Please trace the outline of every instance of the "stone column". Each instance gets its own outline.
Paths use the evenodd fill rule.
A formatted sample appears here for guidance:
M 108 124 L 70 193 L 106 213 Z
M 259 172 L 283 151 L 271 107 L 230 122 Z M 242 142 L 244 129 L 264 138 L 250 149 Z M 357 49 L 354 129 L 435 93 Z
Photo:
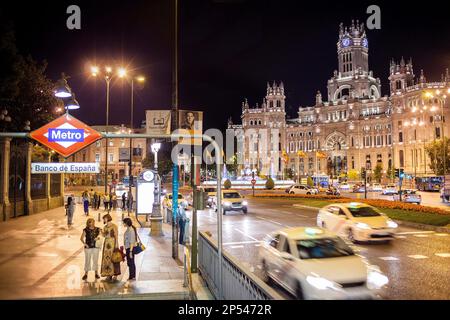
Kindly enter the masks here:
M 65 187 L 64 183 L 65 179 L 65 175 L 66 174 L 62 173 L 60 175 L 61 180 L 60 191 L 60 199 L 61 197 L 60 204 L 62 206 L 64 206 L 64 193 Z
M 31 196 L 31 164 L 33 147 L 33 143 L 28 141 L 25 145 L 27 149 L 25 175 L 25 200 L 24 198 L 25 213 L 26 215 L 30 215 L 34 213 L 33 206 L 33 202 Z
M 1 138 L 0 141 L 0 203 L 2 214 L 0 218 L 4 221 L 8 220 L 10 215 L 11 205 L 9 201 L 9 197 L 8 193 L 9 187 L 10 148 L 11 138 Z

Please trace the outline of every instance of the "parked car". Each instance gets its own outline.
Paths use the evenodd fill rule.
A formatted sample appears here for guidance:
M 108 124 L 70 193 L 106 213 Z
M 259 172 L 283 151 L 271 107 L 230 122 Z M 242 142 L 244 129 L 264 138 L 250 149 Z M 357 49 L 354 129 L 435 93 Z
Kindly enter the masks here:
M 300 185 L 296 184 L 296 185 L 291 186 L 288 193 L 291 194 L 298 194 L 311 195 L 318 194 L 318 190 L 310 187 L 306 185 Z
M 227 211 L 242 211 L 246 215 L 248 211 L 248 202 L 243 198 L 246 198 L 237 191 L 233 190 L 222 190 L 222 207 L 223 215 L 225 215 Z M 216 212 L 217 210 L 217 192 L 213 199 L 213 203 L 212 205 Z
M 385 195 L 393 195 L 398 194 L 398 190 L 396 185 L 394 184 L 389 184 L 382 190 L 382 194 Z
M 360 193 L 365 192 L 365 186 L 363 185 L 358 184 L 354 185 L 352 192 L 355 193 Z
M 259 250 L 259 258 L 262 266 L 263 280 L 267 282 L 274 281 L 284 288 L 298 299 L 375 299 L 377 291 L 388 283 L 388 278 L 380 271 L 378 267 L 369 265 L 365 258 L 355 254 L 353 250 L 336 234 L 321 228 L 299 227 L 273 232 L 265 238 Z
M 344 183 L 340 184 L 338 188 L 340 189 L 338 190 L 346 191 L 350 191 L 351 187 L 351 185 L 347 183 Z
M 373 207 L 363 203 L 351 202 L 353 203 L 332 204 L 320 209 L 317 218 L 317 225 L 326 229 L 335 231 L 339 235 L 345 237 L 350 241 L 354 242 L 361 241 L 388 241 L 393 240 L 398 224 Z
M 413 189 L 403 189 L 405 190 L 401 190 L 401 201 L 407 203 L 415 203 L 420 205 L 421 203 L 421 195 L 417 193 L 417 191 Z M 396 195 L 394 195 L 394 200 L 396 201 L 400 201 L 400 194 Z

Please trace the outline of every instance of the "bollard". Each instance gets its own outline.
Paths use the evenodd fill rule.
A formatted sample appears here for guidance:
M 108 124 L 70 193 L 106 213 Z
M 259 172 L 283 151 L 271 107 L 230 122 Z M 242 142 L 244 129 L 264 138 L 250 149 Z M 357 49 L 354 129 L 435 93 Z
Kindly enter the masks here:
M 184 250 L 184 280 L 183 287 L 187 287 L 188 286 L 187 275 L 187 264 L 186 253 Z

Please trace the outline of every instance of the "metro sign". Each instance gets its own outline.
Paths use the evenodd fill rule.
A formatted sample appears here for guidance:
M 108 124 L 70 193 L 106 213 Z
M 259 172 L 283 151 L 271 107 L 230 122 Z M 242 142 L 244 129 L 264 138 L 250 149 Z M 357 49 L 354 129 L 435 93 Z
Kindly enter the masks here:
M 44 126 L 30 133 L 30 135 L 33 139 L 48 147 L 66 158 L 96 141 L 102 138 L 101 134 L 75 118 L 68 114 L 65 114 Z

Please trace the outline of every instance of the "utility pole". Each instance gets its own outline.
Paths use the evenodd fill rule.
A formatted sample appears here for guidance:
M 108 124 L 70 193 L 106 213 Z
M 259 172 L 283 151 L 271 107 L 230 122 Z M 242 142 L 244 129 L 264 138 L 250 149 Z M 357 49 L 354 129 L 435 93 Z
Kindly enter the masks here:
M 179 105 L 178 96 L 178 0 L 174 0 L 175 9 L 175 13 L 174 20 L 175 24 L 174 37 L 174 68 L 173 72 L 172 95 L 172 125 L 173 131 L 178 128 L 178 103 Z M 177 217 L 177 206 L 172 206 L 173 211 L 174 209 L 172 220 L 172 256 L 174 259 L 178 259 L 178 225 L 176 217 Z M 173 169 L 174 174 L 172 181 L 172 185 L 176 184 L 178 190 L 178 170 Z M 175 141 L 172 145 L 173 149 L 176 145 Z M 174 191 L 171 196 L 174 200 Z M 177 162 L 174 166 L 178 166 Z M 175 199 L 176 203 L 179 199 Z
M 129 181 L 128 202 L 128 216 L 130 216 L 130 213 L 132 205 L 133 205 L 130 200 L 131 199 L 132 191 L 132 183 L 133 179 L 132 166 L 132 139 L 130 136 L 129 141 Z M 131 83 L 131 98 L 130 119 L 130 133 L 133 133 L 133 122 L 134 100 L 134 78 L 132 78 Z

